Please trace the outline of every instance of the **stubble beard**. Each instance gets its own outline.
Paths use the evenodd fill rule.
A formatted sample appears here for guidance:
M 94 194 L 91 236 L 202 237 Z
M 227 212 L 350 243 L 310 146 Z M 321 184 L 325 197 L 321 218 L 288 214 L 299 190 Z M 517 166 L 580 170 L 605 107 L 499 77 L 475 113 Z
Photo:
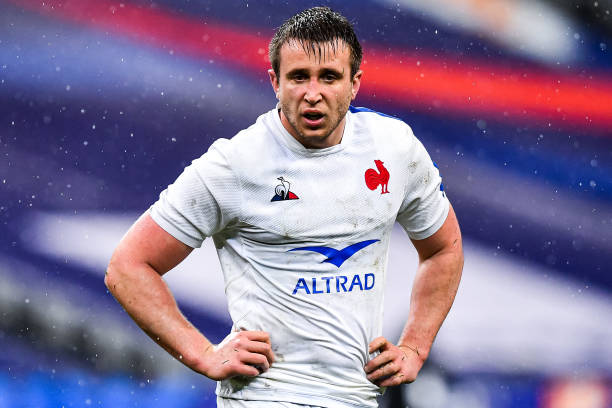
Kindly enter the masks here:
M 300 131 L 297 125 L 298 116 L 297 112 L 293 112 L 288 106 L 280 102 L 280 106 L 281 110 L 292 128 L 295 132 L 302 140 L 306 141 L 310 139 L 310 138 Z M 347 112 L 350 105 L 351 99 L 349 95 L 346 102 L 339 105 L 336 113 L 338 114 L 337 120 L 326 134 L 322 136 L 317 136 L 316 139 L 322 141 L 328 138 L 336 129 L 344 118 Z

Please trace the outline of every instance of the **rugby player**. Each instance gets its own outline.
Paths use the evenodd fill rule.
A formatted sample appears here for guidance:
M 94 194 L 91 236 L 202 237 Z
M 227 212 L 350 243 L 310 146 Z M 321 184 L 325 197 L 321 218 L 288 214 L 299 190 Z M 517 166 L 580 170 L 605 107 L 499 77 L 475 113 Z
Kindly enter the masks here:
M 462 241 L 457 219 L 442 186 L 440 174 L 425 149 L 405 122 L 369 109 L 350 106 L 360 89 L 362 49 L 348 19 L 325 7 L 314 7 L 292 17 L 279 28 L 270 44 L 270 81 L 279 103 L 253 124 L 230 139 L 219 139 L 163 192 L 156 203 L 138 219 L 118 245 L 108 267 L 105 281 L 110 291 L 142 329 L 163 348 L 193 370 L 216 381 L 219 407 L 375 407 L 382 388 L 414 381 L 454 300 L 463 267 Z M 220 344 L 213 344 L 182 315 L 162 277 L 208 237 L 213 238 L 223 271 L 233 329 Z M 420 257 L 411 296 L 405 299 L 410 316 L 397 344 L 381 336 L 383 299 L 390 235 L 396 220 L 404 227 Z

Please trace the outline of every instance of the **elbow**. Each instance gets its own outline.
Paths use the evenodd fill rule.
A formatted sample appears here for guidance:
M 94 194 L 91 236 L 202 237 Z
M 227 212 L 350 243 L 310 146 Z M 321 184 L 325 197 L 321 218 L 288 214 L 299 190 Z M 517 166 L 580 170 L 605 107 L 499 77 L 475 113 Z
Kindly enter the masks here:
M 112 280 L 114 276 L 114 275 L 110 266 L 110 264 L 105 271 L 104 282 L 105 285 L 110 291 L 112 287 Z
M 104 283 L 110 292 L 114 295 L 117 285 L 121 278 L 121 271 L 120 262 L 117 260 L 114 254 L 107 267 L 104 278 Z
M 115 285 L 116 277 L 116 272 L 112 266 L 113 265 L 109 264 L 106 270 L 104 278 L 104 283 L 108 290 L 112 293 Z

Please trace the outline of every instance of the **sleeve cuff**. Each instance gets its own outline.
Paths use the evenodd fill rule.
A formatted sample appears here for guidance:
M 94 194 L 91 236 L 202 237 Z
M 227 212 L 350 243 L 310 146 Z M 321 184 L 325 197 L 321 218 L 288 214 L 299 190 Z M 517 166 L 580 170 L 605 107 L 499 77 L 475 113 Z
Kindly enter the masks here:
M 175 238 L 180 241 L 189 246 L 193 248 L 197 248 L 201 247 L 203 241 L 188 235 L 183 232 L 175 227 L 172 223 L 168 221 L 160 211 L 159 212 L 154 205 L 149 208 L 149 213 L 152 219 L 163 229 Z
M 445 199 L 441 208 L 440 214 L 432 225 L 423 230 L 415 231 L 409 231 L 404 227 L 409 237 L 414 240 L 420 240 L 425 239 L 431 236 L 437 232 L 442 226 L 446 220 L 449 212 L 450 207 L 450 203 L 448 199 Z

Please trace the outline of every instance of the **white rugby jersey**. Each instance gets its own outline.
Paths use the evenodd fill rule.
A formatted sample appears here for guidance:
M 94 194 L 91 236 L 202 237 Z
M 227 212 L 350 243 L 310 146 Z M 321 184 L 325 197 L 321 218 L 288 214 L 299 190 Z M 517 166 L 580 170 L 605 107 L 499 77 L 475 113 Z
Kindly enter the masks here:
M 449 207 L 438 171 L 424 148 L 403 121 L 362 108 L 350 107 L 341 143 L 325 149 L 307 149 L 291 136 L 281 122 L 276 108 L 260 116 L 255 123 L 232 138 L 216 140 L 205 155 L 195 160 L 161 195 L 150 211 L 151 216 L 164 230 L 191 247 L 200 247 L 205 237 L 213 237 L 224 276 L 229 310 L 235 329 L 269 331 L 276 359 L 268 371 L 254 378 L 241 377 L 219 382 L 216 393 L 223 397 L 251 400 L 274 400 L 329 407 L 376 407 L 380 389 L 367 379 L 363 368 L 369 359 L 368 344 L 382 333 L 383 298 L 390 233 L 397 219 L 412 239 L 423 239 L 437 231 L 446 219 Z

